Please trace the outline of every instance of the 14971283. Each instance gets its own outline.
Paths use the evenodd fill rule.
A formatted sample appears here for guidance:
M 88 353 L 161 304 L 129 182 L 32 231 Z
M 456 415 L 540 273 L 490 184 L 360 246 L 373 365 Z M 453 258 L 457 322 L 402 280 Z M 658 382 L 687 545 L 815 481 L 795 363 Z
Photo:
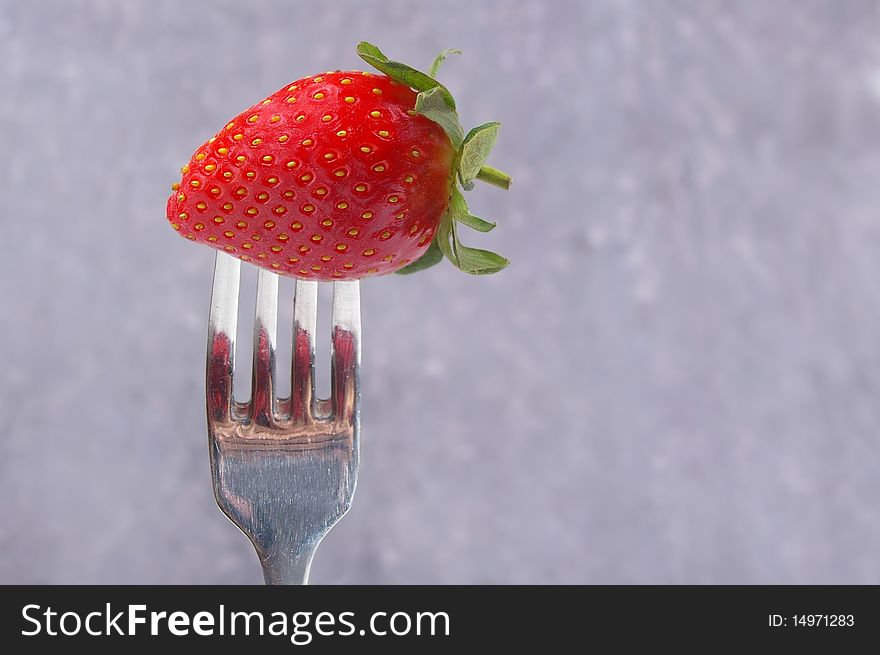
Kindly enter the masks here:
M 842 627 L 854 627 L 854 614 L 795 614 L 786 616 L 779 614 L 768 614 L 768 627 L 823 627 L 827 628 Z

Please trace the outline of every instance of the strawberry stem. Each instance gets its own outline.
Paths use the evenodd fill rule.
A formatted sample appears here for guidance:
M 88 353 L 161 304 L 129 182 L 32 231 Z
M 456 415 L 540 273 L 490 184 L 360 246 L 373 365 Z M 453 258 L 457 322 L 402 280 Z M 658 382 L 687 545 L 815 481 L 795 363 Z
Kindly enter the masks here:
M 506 190 L 510 188 L 511 180 L 511 176 L 496 168 L 484 164 L 479 170 L 475 178 Z

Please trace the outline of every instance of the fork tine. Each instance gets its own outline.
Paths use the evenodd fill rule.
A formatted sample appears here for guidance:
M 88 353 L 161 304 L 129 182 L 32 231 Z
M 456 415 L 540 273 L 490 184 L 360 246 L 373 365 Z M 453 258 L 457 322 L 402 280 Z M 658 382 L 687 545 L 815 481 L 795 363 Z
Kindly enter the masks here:
M 252 392 L 250 416 L 257 425 L 270 426 L 274 424 L 275 408 L 275 354 L 277 317 L 278 275 L 261 268 L 258 276 L 254 328 L 253 349 Z
M 207 374 L 207 405 L 209 421 L 216 422 L 224 422 L 230 419 L 233 397 L 233 375 L 240 275 L 240 261 L 222 252 L 218 252 L 215 259 L 215 264 L 208 331 Z
M 291 416 L 294 421 L 309 422 L 314 418 L 315 403 L 314 392 L 315 362 L 315 351 L 314 336 L 316 331 L 317 313 L 317 282 L 297 279 L 296 283 L 294 313 L 293 358 L 291 378 Z
M 360 351 L 361 334 L 359 281 L 354 281 L 334 282 L 332 319 L 331 360 L 331 381 L 333 414 L 338 422 L 349 423 L 356 417 L 359 388 Z

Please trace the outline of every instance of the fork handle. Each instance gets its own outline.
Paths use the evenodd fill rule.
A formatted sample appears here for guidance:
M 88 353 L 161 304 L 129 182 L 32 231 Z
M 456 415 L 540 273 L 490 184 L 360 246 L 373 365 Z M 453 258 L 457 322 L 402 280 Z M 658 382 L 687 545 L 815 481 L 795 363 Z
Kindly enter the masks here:
M 285 553 L 270 553 L 260 559 L 266 585 L 307 585 L 311 564 L 318 544 L 292 555 Z

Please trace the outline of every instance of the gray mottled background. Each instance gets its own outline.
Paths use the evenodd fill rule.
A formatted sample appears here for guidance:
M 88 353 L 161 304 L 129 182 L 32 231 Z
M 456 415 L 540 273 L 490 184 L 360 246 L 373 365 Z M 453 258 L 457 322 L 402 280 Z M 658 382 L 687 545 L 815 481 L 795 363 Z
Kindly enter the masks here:
M 217 511 L 211 496 L 203 407 L 205 326 L 214 254 L 176 237 L 164 221 L 164 203 L 181 164 L 226 119 L 294 78 L 332 68 L 360 67 L 353 44 L 365 37 L 397 58 L 424 65 L 444 46 L 465 50 L 442 71 L 469 125 L 497 118 L 505 125 L 492 162 L 512 172 L 516 183 L 508 194 L 486 186 L 471 195 L 472 210 L 500 222 L 496 232 L 471 242 L 491 244 L 515 262 L 498 277 L 472 279 L 445 265 L 415 277 L 373 279 L 363 284 L 364 460 L 353 510 L 324 541 L 312 572 L 318 583 L 880 583 L 880 3 L 867 1 L 669 2 L 580 1 L 286 2 L 2 2 L 0 6 L 0 364 L 0 583 L 256 583 L 262 579 L 249 544 Z

